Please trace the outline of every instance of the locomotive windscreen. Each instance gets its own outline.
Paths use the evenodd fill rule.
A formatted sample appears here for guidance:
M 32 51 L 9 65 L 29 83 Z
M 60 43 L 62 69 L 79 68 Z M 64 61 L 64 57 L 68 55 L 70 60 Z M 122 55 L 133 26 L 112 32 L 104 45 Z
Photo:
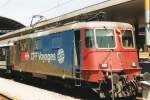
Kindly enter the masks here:
M 100 48 L 115 48 L 115 37 L 112 29 L 96 29 L 96 39 L 97 47 Z

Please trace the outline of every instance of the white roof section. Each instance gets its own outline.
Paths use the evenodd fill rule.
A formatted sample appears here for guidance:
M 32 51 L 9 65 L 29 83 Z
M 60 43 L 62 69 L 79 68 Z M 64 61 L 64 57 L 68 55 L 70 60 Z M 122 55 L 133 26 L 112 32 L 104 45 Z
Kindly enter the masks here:
M 21 34 L 17 36 L 13 36 L 0 41 L 0 46 L 6 45 L 6 44 L 15 42 L 16 41 L 28 38 L 33 38 L 37 37 L 44 36 L 55 33 L 60 32 L 61 32 L 74 29 L 87 28 L 113 28 L 111 29 L 117 28 L 126 30 L 131 29 L 131 30 L 133 29 L 132 25 L 128 24 L 129 23 L 113 22 L 109 22 L 103 21 L 105 22 L 98 21 L 94 21 L 96 22 L 81 22 L 68 24 L 58 27 L 54 27 L 50 29 L 43 31 L 43 30 L 38 32 L 30 33 L 32 34 L 21 35 Z M 0 38 L 5 38 L 5 36 L 1 36 Z
M 107 27 L 111 27 L 111 28 L 115 27 L 119 26 L 117 27 L 121 27 L 124 28 L 122 27 L 127 28 L 128 27 L 129 28 L 133 28 L 132 25 L 131 25 L 127 23 L 117 22 L 103 21 L 91 21 L 89 22 L 77 22 L 69 23 L 65 25 L 64 25 L 66 28 L 65 30 L 67 30 L 67 28 L 66 26 L 69 26 L 69 29 L 72 29 L 70 28 L 75 29 L 85 27 L 90 27 L 88 28 L 92 27 L 90 28 L 97 27 L 105 27 L 103 26 Z M 12 35 L 18 33 L 30 30 L 33 28 L 31 27 L 27 27 L 13 32 L 11 32 L 0 36 L 0 38 L 1 38 Z M 53 27 L 51 28 L 55 28 L 57 27 Z

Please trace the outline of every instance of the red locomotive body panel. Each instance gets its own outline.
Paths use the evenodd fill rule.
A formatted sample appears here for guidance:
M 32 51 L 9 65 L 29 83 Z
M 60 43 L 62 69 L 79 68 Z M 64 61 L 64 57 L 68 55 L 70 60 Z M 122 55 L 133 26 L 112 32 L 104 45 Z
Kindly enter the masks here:
M 82 32 L 82 62 L 83 66 L 82 70 L 83 70 L 82 74 L 83 80 L 85 80 L 91 82 L 95 82 L 99 83 L 100 81 L 105 80 L 106 73 L 110 73 L 111 71 L 120 75 L 124 73 L 125 76 L 126 74 L 128 79 L 132 79 L 141 73 L 141 68 L 139 67 L 137 55 L 137 50 L 134 48 L 124 48 L 123 45 L 122 41 L 122 36 L 121 29 L 113 28 L 115 39 L 116 44 L 115 48 L 95 48 L 86 48 L 85 43 L 85 28 Z M 102 68 L 102 66 L 106 66 L 108 68 Z M 117 30 L 121 31 L 119 32 L 121 33 L 116 33 L 118 32 Z M 101 28 L 100 26 L 99 28 Z

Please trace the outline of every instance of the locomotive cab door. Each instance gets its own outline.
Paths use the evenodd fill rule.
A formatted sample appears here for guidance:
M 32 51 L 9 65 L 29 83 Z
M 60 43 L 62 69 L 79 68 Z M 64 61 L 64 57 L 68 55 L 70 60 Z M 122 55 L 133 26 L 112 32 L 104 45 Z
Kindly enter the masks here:
M 73 76 L 75 80 L 75 86 L 81 86 L 81 81 L 80 83 L 81 77 L 81 66 L 82 62 L 81 57 L 82 59 L 81 54 L 81 34 L 80 30 L 74 30 L 74 39 L 73 46 L 74 44 L 73 52 L 74 56 L 73 54 Z
M 79 67 L 80 67 L 81 63 L 81 37 L 80 30 L 75 30 L 74 33 L 74 66 Z

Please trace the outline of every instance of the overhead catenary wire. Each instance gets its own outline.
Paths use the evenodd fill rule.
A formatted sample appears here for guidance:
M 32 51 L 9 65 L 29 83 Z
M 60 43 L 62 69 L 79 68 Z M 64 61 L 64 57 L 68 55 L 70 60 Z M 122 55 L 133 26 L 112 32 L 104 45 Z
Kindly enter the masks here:
M 58 3 L 54 6 L 50 8 L 49 8 L 46 10 L 44 10 L 36 14 L 37 15 L 41 15 L 41 17 L 43 13 L 46 13 L 56 9 L 57 8 L 61 7 L 67 4 L 68 4 L 74 0 L 67 0 L 66 2 Z M 34 15 L 30 16 L 27 17 L 30 18 L 32 21 L 32 18 Z M 47 18 L 46 17 L 46 19 L 47 19 Z
M 65 5 L 73 1 L 74 0 L 67 0 L 66 2 L 58 3 L 54 6 L 46 10 L 39 12 L 38 14 L 46 13 L 51 11 L 55 9 Z
M 59 12 L 57 8 L 60 8 L 65 5 L 65 6 L 73 3 L 72 1 L 74 0 L 65 0 L 64 2 L 57 2 L 57 4 L 54 5 L 54 6 L 42 11 L 42 10 L 38 12 L 35 13 L 34 15 L 30 15 L 22 20 L 27 20 L 28 19 L 29 20 L 28 22 L 28 25 L 31 21 L 30 20 L 32 20 L 32 18 L 34 15 L 41 15 L 42 16 L 44 15 L 45 17 L 51 14 L 50 13 L 52 11 L 53 12 L 53 11 Z M 53 18 L 57 16 L 59 18 L 60 15 L 62 15 L 62 12 L 60 12 L 60 14 L 57 14 L 56 13 L 51 15 L 52 16 L 51 18 Z M 95 4 L 92 4 L 92 5 L 95 5 Z M 44 13 L 47 13 L 47 14 L 44 14 Z M 97 16 L 94 16 L 94 17 L 97 17 Z M 70 10 L 69 12 L 71 12 Z M 91 19 L 93 19 L 93 17 Z M 44 20 L 42 20 L 43 22 Z M 63 8 L 61 9 L 62 10 Z M 48 19 L 48 18 L 45 18 Z M 45 15 L 47 15 L 45 16 Z M 90 5 L 91 6 L 91 5 Z M 87 6 L 86 7 L 87 7 Z M 80 8 L 81 9 L 81 8 Z M 83 8 L 82 9 L 83 9 Z M 67 12 L 68 13 L 68 12 Z M 99 15 L 98 16 L 99 16 Z M 27 23 L 26 23 L 27 24 Z

